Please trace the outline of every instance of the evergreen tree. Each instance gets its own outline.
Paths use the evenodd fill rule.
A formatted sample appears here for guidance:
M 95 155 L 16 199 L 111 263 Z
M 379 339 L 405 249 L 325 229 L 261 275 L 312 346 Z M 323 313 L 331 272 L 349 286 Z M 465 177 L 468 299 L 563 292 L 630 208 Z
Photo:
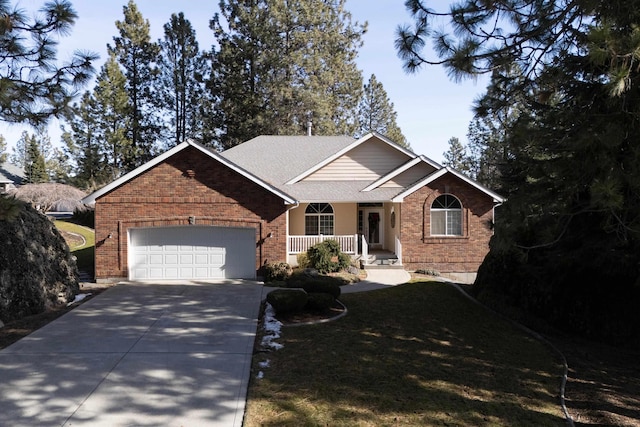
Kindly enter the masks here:
M 127 80 L 120 68 L 114 56 L 112 54 L 103 67 L 94 88 L 95 106 L 98 123 L 97 129 L 100 133 L 95 136 L 100 138 L 103 145 L 101 149 L 109 166 L 109 176 L 113 179 L 127 172 L 134 159 L 138 158 L 138 151 L 132 140 L 133 133 L 131 133 L 133 116 L 131 112 L 132 107 L 127 89 Z
M 306 131 L 307 123 L 311 120 L 315 134 L 355 134 L 355 112 L 362 88 L 362 77 L 354 62 L 365 28 L 351 22 L 351 16 L 344 8 L 345 0 L 328 2 L 319 0 L 260 0 L 249 2 L 224 1 L 220 3 L 221 15 L 216 14 L 211 23 L 219 48 L 214 52 L 213 75 L 209 85 L 210 92 L 218 99 L 218 127 L 220 131 L 220 146 L 228 148 L 261 134 L 300 134 Z
M 23 131 L 20 137 L 12 148 L 12 153 L 10 156 L 10 161 L 11 163 L 24 169 L 26 165 L 27 161 L 27 149 L 31 136 L 28 131 Z
M 26 155 L 24 167 L 25 175 L 25 182 L 32 184 L 48 182 L 48 176 L 46 168 L 45 159 L 44 155 L 41 150 L 40 145 L 35 135 L 27 136 L 26 142 Z
M 472 173 L 473 172 L 470 157 L 465 146 L 460 141 L 458 137 L 453 137 L 448 140 L 449 147 L 447 152 L 443 153 L 444 160 L 443 165 L 450 167 L 455 170 L 466 174 L 472 178 L 475 178 Z
M 172 14 L 170 22 L 164 25 L 164 40 L 159 41 L 161 52 L 159 60 L 160 77 L 158 90 L 162 101 L 162 108 L 168 113 L 162 116 L 171 117 L 169 124 L 173 131 L 171 136 L 172 146 L 189 138 L 203 139 L 203 108 L 204 104 L 211 101 L 205 99 L 204 80 L 207 76 L 206 65 L 206 57 L 199 50 L 195 31 L 182 12 L 178 14 Z
M 74 96 L 77 89 L 91 78 L 93 71 L 90 63 L 98 57 L 93 54 L 75 54 L 70 61 L 59 66 L 56 64 L 57 44 L 57 36 L 69 34 L 77 16 L 70 2 L 63 0 L 48 1 L 40 10 L 40 14 L 32 18 L 28 17 L 25 11 L 12 7 L 9 1 L 0 1 L 0 80 L 0 120 L 11 122 L 28 122 L 33 125 L 41 125 L 52 115 L 60 114 Z
M 124 164 L 125 171 L 130 171 L 153 157 L 160 131 L 154 98 L 157 94 L 154 89 L 157 78 L 157 70 L 154 65 L 158 59 L 159 47 L 156 43 L 151 42 L 149 30 L 149 22 L 143 18 L 134 1 L 130 0 L 127 6 L 123 6 L 124 21 L 116 21 L 116 26 L 119 32 L 119 36 L 114 38 L 114 45 L 108 45 L 109 53 L 115 56 L 123 68 L 126 79 L 126 87 L 130 103 L 127 137 L 131 142 L 130 149 L 125 153 Z
M 416 19 L 415 28 L 402 27 L 397 42 L 409 71 L 431 62 L 443 64 L 455 79 L 498 70 L 501 82 L 494 95 L 484 99 L 484 106 L 495 112 L 505 112 L 504 103 L 522 103 L 517 116 L 499 124 L 507 154 L 501 177 L 507 201 L 501 209 L 489 255 L 481 267 L 474 289 L 480 298 L 490 302 L 497 295 L 559 326 L 613 342 L 640 343 L 640 317 L 636 308 L 640 302 L 637 286 L 640 275 L 640 151 L 635 137 L 640 129 L 640 70 L 635 65 L 636 53 L 640 47 L 637 25 L 640 20 L 639 1 L 530 1 L 461 2 L 440 16 L 419 0 L 413 0 L 407 3 Z M 435 36 L 438 58 L 431 59 L 422 51 L 428 34 Z M 442 16 L 448 16 L 454 35 L 431 31 Z
M 374 131 L 386 136 L 393 141 L 404 147 L 410 147 L 405 137 L 402 133 L 400 128 L 397 123 L 397 113 L 394 109 L 394 105 L 390 100 L 385 89 L 381 83 L 377 81 L 376 77 L 372 74 L 367 84 L 365 84 L 363 94 L 358 107 L 358 131 L 355 137 L 361 137 L 369 132 Z
M 85 92 L 80 103 L 74 106 L 74 115 L 68 120 L 70 128 L 65 131 L 62 136 L 67 156 L 71 159 L 75 167 L 73 182 L 78 188 L 94 189 L 106 181 L 107 177 L 104 150 L 104 132 L 99 128 L 100 122 L 100 115 L 94 95 L 90 92 Z
M 69 127 L 63 135 L 66 152 L 76 166 L 75 181 L 76 186 L 90 189 L 98 187 L 126 172 L 126 160 L 135 158 L 136 154 L 132 150 L 132 144 L 129 135 L 131 119 L 129 97 L 126 88 L 126 79 L 112 53 L 102 68 L 92 92 L 85 93 L 80 103 L 74 106 L 74 114 L 68 118 Z

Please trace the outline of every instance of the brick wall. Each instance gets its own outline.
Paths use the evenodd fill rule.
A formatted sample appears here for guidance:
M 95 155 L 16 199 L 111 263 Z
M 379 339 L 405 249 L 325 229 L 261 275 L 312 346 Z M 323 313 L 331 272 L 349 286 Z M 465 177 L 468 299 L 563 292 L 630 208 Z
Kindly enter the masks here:
M 96 200 L 95 222 L 96 242 L 96 280 L 128 277 L 128 229 L 138 227 L 188 225 L 190 216 L 194 218 L 197 225 L 204 225 L 254 228 L 256 233 L 256 271 L 266 262 L 286 261 L 286 208 L 282 199 L 192 147 L 188 147 L 128 182 Z M 270 232 L 273 238 L 265 239 Z
M 402 209 L 401 238 L 403 249 L 403 263 L 408 270 L 431 268 L 443 273 L 476 272 L 488 252 L 488 245 L 492 232 L 489 224 L 493 219 L 493 199 L 453 175 L 447 174 L 405 198 Z M 442 194 L 451 194 L 460 200 L 463 210 L 463 236 L 430 237 L 430 208 L 433 201 Z

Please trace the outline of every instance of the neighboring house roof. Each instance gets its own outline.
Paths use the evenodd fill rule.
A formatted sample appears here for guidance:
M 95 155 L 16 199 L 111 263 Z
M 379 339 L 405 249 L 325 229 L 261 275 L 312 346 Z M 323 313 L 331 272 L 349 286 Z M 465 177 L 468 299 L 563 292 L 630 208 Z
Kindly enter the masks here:
M 24 171 L 19 167 L 10 163 L 6 162 L 1 164 L 0 165 L 0 183 L 7 184 L 11 184 L 20 185 L 23 181 L 25 177 Z
M 292 197 L 284 193 L 255 175 L 223 157 L 219 154 L 203 146 L 192 141 L 186 141 L 176 146 L 159 156 L 119 178 L 81 200 L 86 204 L 91 204 L 95 203 L 96 199 L 112 191 L 179 152 L 189 147 L 194 147 L 214 160 L 226 166 L 267 190 L 282 198 L 286 204 L 292 204 L 296 202 Z

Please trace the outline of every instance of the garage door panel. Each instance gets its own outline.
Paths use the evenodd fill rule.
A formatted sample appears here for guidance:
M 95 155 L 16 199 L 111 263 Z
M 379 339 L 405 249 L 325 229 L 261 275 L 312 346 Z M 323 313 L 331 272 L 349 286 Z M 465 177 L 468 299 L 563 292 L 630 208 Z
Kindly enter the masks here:
M 132 265 L 130 265 L 130 279 L 171 279 L 242 278 L 255 278 L 255 230 L 250 228 L 233 228 L 189 226 L 187 227 L 164 227 L 133 229 L 129 230 L 129 236 Z

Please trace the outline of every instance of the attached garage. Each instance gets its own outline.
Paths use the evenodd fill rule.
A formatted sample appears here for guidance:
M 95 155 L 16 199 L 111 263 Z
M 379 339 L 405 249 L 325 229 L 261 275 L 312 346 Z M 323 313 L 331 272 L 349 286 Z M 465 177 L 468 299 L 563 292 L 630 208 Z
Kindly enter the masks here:
M 217 279 L 232 278 L 255 279 L 256 263 L 256 236 L 254 228 L 243 228 L 189 225 L 188 226 L 135 228 L 129 229 L 129 279 L 134 280 L 160 280 Z

